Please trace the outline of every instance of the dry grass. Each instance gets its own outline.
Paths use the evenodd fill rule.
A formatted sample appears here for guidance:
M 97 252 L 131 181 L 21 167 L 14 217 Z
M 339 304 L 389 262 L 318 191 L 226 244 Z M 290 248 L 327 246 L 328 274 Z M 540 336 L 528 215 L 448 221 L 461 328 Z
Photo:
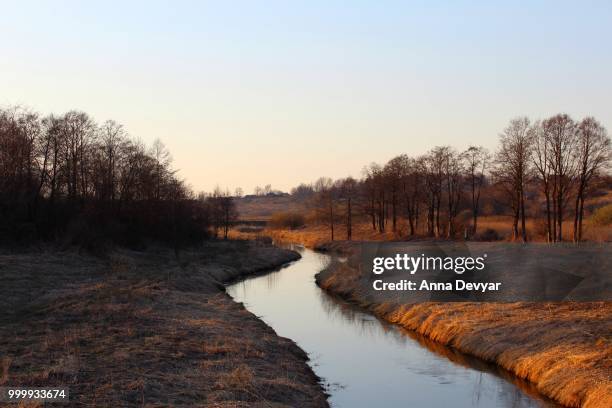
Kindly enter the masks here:
M 289 211 L 294 212 L 305 212 L 307 207 L 306 203 L 300 201 L 300 200 L 290 196 L 274 197 L 276 196 L 262 196 L 260 197 L 244 197 L 236 200 L 237 209 L 241 220 L 258 221 L 266 221 L 270 219 L 274 213 Z
M 512 218 L 509 216 L 487 216 L 479 218 L 478 228 L 481 232 L 489 228 L 495 230 L 504 240 L 509 240 L 512 234 Z M 612 227 L 595 225 L 588 217 L 583 224 L 583 229 L 584 239 L 588 241 L 603 242 L 608 242 L 612 241 Z M 530 218 L 526 220 L 526 227 L 531 241 L 545 242 L 546 236 L 544 220 Z M 563 232 L 564 240 L 568 241 L 572 241 L 573 220 L 565 220 L 563 223 Z
M 317 283 L 324 289 L 369 310 L 381 318 L 423 335 L 435 341 L 501 366 L 521 378 L 529 381 L 541 393 L 569 407 L 612 407 L 612 302 L 516 303 L 432 303 L 408 304 L 397 301 L 393 294 L 382 294 L 379 299 L 369 295 L 367 279 L 348 263 L 338 263 L 317 275 Z
M 300 243 L 311 249 L 330 241 L 331 237 L 329 226 L 320 224 L 316 224 L 293 230 L 289 229 L 268 228 L 255 232 L 241 231 L 237 229 L 230 230 L 230 237 L 237 239 L 251 239 L 258 237 L 267 236 L 278 242 Z M 369 222 L 362 221 L 357 223 L 353 226 L 352 239 L 356 241 L 390 241 L 410 238 L 419 239 L 429 239 L 425 236 L 407 237 L 408 226 L 404 220 L 399 220 L 396 232 L 388 231 L 381 233 L 374 230 Z M 512 220 L 510 216 L 486 216 L 479 219 L 479 232 L 489 229 L 494 229 L 503 240 L 509 241 L 511 237 Z M 601 242 L 612 242 L 612 226 L 601 226 L 595 225 L 587 218 L 583 227 L 584 238 L 588 241 Z M 541 220 L 528 219 L 526 225 L 529 232 L 529 240 L 535 242 L 544 242 L 546 238 L 544 226 Z M 346 240 L 346 228 L 339 223 L 335 228 L 334 238 L 339 241 Z M 563 223 L 564 232 L 564 239 L 570 242 L 573 225 L 569 220 Z
M 260 221 L 269 221 L 275 213 L 287 212 L 303 214 L 307 220 L 312 221 L 312 205 L 306 200 L 288 196 L 281 197 L 257 197 L 241 198 L 236 201 L 241 220 Z M 597 225 L 591 221 L 593 210 L 612 204 L 612 190 L 608 190 L 603 194 L 588 198 L 585 204 L 585 219 L 583 231 L 584 240 L 603 242 L 612 242 L 612 226 L 605 226 Z M 262 233 L 284 241 L 299 242 L 311 247 L 330 240 L 329 229 L 323 225 L 308 225 L 304 229 L 293 231 L 270 229 Z M 353 240 L 388 240 L 406 238 L 409 230 L 407 223 L 402 218 L 399 223 L 396 233 L 388 232 L 381 234 L 372 230 L 371 223 L 364 216 L 355 215 L 354 219 Z M 509 240 L 511 236 L 512 221 L 511 216 L 497 215 L 480 215 L 479 220 L 479 233 L 488 228 L 495 230 L 502 239 Z M 530 241 L 545 241 L 545 218 L 528 218 L 526 224 Z M 573 225 L 572 206 L 568 205 L 566 219 L 563 224 L 564 240 L 571 240 Z M 346 239 L 346 228 L 339 222 L 336 226 L 335 240 L 341 240 Z M 458 224 L 464 223 L 468 226 L 471 221 L 469 211 L 465 211 L 457 218 Z M 253 235 L 246 231 L 242 233 L 235 231 L 234 236 L 248 238 Z M 423 234 L 424 219 L 420 221 L 419 233 Z M 459 232 L 464 227 L 458 226 Z
M 3 312 L 0 316 L 0 384 L 14 386 L 69 386 L 73 405 L 92 406 L 328 406 L 316 376 L 306 363 L 307 355 L 290 340 L 276 336 L 275 332 L 219 289 L 219 282 L 262 271 L 294 258 L 289 252 L 251 243 L 213 243 L 199 251 L 181 252 L 180 263 L 165 249 L 143 253 L 121 251 L 104 260 L 68 253 L 0 254 L 0 266 L 5 282 L 0 289 L 0 300 Z
M 388 311 L 384 304 L 380 306 L 384 316 L 387 320 L 427 336 L 432 339 L 488 361 L 494 362 L 520 377 L 532 382 L 541 393 L 569 407 L 612 407 L 612 320 L 612 303 L 571 303 L 551 304 L 537 303 L 493 304 L 433 304 L 429 303 L 410 306 L 401 306 Z
M 313 248 L 330 240 L 330 234 L 329 227 L 322 225 L 310 225 L 306 227 L 294 230 L 286 229 L 277 229 L 267 228 L 262 231 L 255 234 L 241 232 L 235 229 L 230 231 L 230 237 L 238 239 L 252 239 L 258 237 L 266 236 L 271 237 L 275 242 L 294 243 L 299 243 L 309 248 Z M 353 228 L 353 240 L 360 241 L 376 241 L 395 240 L 400 239 L 401 235 L 392 232 L 380 233 L 373 231 L 370 224 L 364 223 L 358 223 Z M 343 240 L 346 238 L 346 228 L 338 224 L 335 228 L 335 240 Z

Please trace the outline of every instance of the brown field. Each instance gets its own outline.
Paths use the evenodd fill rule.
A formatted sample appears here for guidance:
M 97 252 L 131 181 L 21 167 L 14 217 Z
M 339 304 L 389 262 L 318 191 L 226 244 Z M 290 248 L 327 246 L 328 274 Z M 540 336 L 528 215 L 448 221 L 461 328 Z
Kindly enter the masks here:
M 270 221 L 273 215 L 279 213 L 299 213 L 305 216 L 306 222 L 306 227 L 293 230 L 272 228 L 268 227 L 265 231 L 251 231 L 260 235 L 270 236 L 280 241 L 293 242 L 298 242 L 310 247 L 329 241 L 331 237 L 328 225 L 317 218 L 308 202 L 291 196 L 273 197 L 263 197 L 237 198 L 236 204 L 242 221 Z M 583 227 L 584 239 L 589 241 L 604 242 L 612 242 L 612 225 L 604 226 L 594 224 L 590 218 L 594 209 L 612 204 L 612 191 L 608 190 L 600 195 L 587 199 L 585 206 L 587 212 Z M 375 241 L 413 239 L 407 236 L 409 229 L 405 220 L 400 218 L 396 233 L 392 232 L 390 224 L 385 233 L 380 233 L 372 229 L 370 221 L 357 213 L 354 217 L 353 234 L 353 240 L 360 241 Z M 494 230 L 501 240 L 511 240 L 512 217 L 505 215 L 481 215 L 478 220 L 478 229 L 480 233 L 488 229 Z M 545 241 L 546 237 L 545 218 L 528 218 L 526 224 L 529 240 L 538 242 Z M 564 239 L 568 241 L 572 240 L 573 219 L 569 213 L 563 224 Z M 346 229 L 340 217 L 335 226 L 334 240 L 346 240 Z M 463 230 L 463 226 L 472 224 L 469 211 L 463 211 L 457 219 L 459 232 Z M 235 229 L 232 233 L 233 238 L 252 238 L 253 234 L 248 232 L 244 233 Z M 426 238 L 422 220 L 418 231 L 417 238 Z
M 492 229 L 496 231 L 502 239 L 509 240 L 511 236 L 511 217 L 507 216 L 487 216 L 479 218 L 478 225 L 479 230 Z M 602 226 L 594 225 L 590 219 L 586 219 L 583 227 L 584 239 L 588 241 L 603 242 L 612 242 L 612 226 Z M 531 241 L 544 242 L 546 239 L 544 220 L 530 218 L 526 222 L 526 227 Z M 564 240 L 571 242 L 572 238 L 573 220 L 566 220 L 563 224 L 564 233 L 563 231 Z
M 326 397 L 315 375 L 307 364 L 308 356 L 289 339 L 278 337 L 272 329 L 224 293 L 221 283 L 248 274 L 264 271 L 296 258 L 296 253 L 252 242 L 211 242 L 199 250 L 180 252 L 180 263 L 168 249 L 144 252 L 117 250 L 104 259 L 68 252 L 0 253 L 3 282 L 0 293 L 0 386 L 69 386 L 72 406 L 327 406 Z
M 268 228 L 254 233 L 240 231 L 236 229 L 231 231 L 230 236 L 234 238 L 248 239 L 257 236 L 268 236 L 279 242 L 289 242 L 300 243 L 308 247 L 313 248 L 323 243 L 330 241 L 330 230 L 328 226 L 323 224 L 311 224 L 301 228 L 293 230 Z M 404 221 L 400 219 L 397 233 L 387 231 L 383 233 L 373 230 L 370 223 L 361 221 L 353 225 L 353 241 L 387 241 L 413 239 L 430 239 L 423 235 L 412 237 L 406 237 L 407 227 Z M 490 228 L 496 231 L 502 240 L 510 241 L 511 235 L 511 218 L 507 216 L 487 216 L 479 218 L 479 232 Z M 612 226 L 595 226 L 587 219 L 584 226 L 584 234 L 585 240 L 599 242 L 612 242 Z M 539 226 L 539 221 L 530 218 L 527 222 L 527 228 L 529 232 L 529 240 L 537 242 L 545 242 L 545 229 Z M 346 239 L 346 229 L 344 225 L 339 224 L 335 226 L 334 240 L 342 241 Z M 567 241 L 571 241 L 571 229 L 573 224 L 567 220 L 564 224 L 565 231 L 564 236 Z
M 260 197 L 244 197 L 235 200 L 237 210 L 239 214 L 240 220 L 257 221 L 268 221 L 274 213 L 289 211 L 306 211 L 306 204 L 291 196 L 262 196 Z
M 435 341 L 490 362 L 496 363 L 517 376 L 532 383 L 539 392 L 569 407 L 612 407 L 612 302 L 512 303 L 436 303 L 430 302 L 411 304 L 399 302 L 394 292 L 376 292 L 375 298 L 368 289 L 370 284 L 367 276 L 356 268 L 350 266 L 351 262 L 337 262 L 316 276 L 317 283 L 325 290 L 368 310 L 383 319 L 419 333 Z M 344 254 L 350 253 L 350 246 L 339 243 L 331 247 L 339 248 Z
M 299 243 L 311 248 L 330 240 L 329 228 L 326 225 L 317 224 L 294 230 L 267 228 L 254 234 L 242 232 L 235 229 L 230 231 L 231 238 L 246 239 L 257 237 L 267 236 L 278 242 Z M 389 232 L 381 234 L 372 230 L 369 224 L 362 223 L 355 226 L 353 230 L 353 234 L 354 240 L 390 240 L 397 239 L 395 234 Z M 345 229 L 339 225 L 336 232 L 337 236 L 336 240 L 343 240 L 346 234 Z

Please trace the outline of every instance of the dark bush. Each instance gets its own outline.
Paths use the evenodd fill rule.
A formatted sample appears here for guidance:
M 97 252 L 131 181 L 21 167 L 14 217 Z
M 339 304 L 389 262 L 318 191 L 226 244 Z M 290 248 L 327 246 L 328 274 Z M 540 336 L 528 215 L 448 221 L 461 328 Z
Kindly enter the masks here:
M 237 228 L 238 231 L 244 233 L 258 233 L 262 231 L 264 227 L 260 226 L 253 226 L 247 225 L 245 226 L 241 226 Z
M 591 218 L 592 221 L 595 226 L 603 226 L 601 227 L 612 225 L 612 204 L 596 209 Z
M 305 222 L 305 217 L 301 214 L 293 212 L 280 212 L 274 214 L 271 218 L 269 224 L 272 228 L 283 229 L 289 229 L 293 230 L 304 226 Z
M 491 228 L 488 228 L 483 231 L 476 234 L 475 239 L 478 241 L 497 241 L 501 239 L 497 231 Z

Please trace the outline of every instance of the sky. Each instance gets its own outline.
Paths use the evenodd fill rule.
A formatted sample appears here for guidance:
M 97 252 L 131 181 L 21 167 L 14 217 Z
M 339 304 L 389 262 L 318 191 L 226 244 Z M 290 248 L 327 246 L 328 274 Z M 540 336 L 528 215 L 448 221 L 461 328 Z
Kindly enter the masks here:
M 383 163 L 397 154 L 419 155 L 440 144 L 463 149 L 470 145 L 482 145 L 494 151 L 499 134 L 513 117 L 526 115 L 537 120 L 563 111 L 578 119 L 591 114 L 609 129 L 612 125 L 612 2 L 527 1 L 523 2 L 429 1 L 234 1 L 228 2 L 138 1 L 0 1 L 0 106 L 20 104 L 45 114 L 77 109 L 90 113 L 99 123 L 111 118 L 123 124 L 131 135 L 149 144 L 159 137 L 171 152 L 180 175 L 197 191 L 240 187 L 247 193 L 266 184 L 285 191 L 302 182 L 310 182 L 321 176 L 333 177 L 360 176 L 363 166 L 371 162 Z

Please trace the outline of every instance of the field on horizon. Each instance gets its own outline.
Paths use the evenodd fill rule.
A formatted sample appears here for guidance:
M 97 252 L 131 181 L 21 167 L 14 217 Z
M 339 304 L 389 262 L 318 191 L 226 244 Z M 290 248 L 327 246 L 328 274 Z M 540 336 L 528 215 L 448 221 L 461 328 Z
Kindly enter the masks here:
M 263 234 L 272 236 L 282 241 L 303 243 L 310 247 L 331 240 L 330 229 L 326 221 L 317 216 L 315 204 L 308 200 L 287 195 L 285 196 L 268 196 L 241 198 L 236 199 L 236 204 L 239 215 L 237 226 L 232 229 L 230 235 L 235 238 L 250 238 L 255 233 L 262 233 L 263 226 L 241 231 L 241 223 L 255 221 L 267 225 Z M 399 219 L 396 232 L 390 231 L 390 225 L 384 233 L 374 229 L 366 215 L 356 215 L 352 229 L 352 240 L 396 240 L 428 237 L 422 226 L 415 237 L 409 237 L 407 221 L 403 218 Z M 512 217 L 508 215 L 480 215 L 478 222 L 479 232 L 490 230 L 496 232 L 488 240 L 511 240 Z M 597 225 L 591 220 L 592 211 L 586 218 L 584 228 L 584 238 L 589 241 L 602 242 L 612 242 L 612 225 Z M 279 214 L 302 214 L 305 221 L 304 225 L 294 229 L 270 225 L 271 218 Z M 545 219 L 528 217 L 526 224 L 530 241 L 546 241 Z M 595 209 L 612 205 L 612 190 L 607 193 L 589 200 L 588 207 Z M 345 220 L 339 216 L 334 224 L 334 240 L 346 240 L 346 229 Z M 573 220 L 569 217 L 563 221 L 565 241 L 570 241 Z M 464 222 L 469 223 L 469 214 L 467 214 Z

